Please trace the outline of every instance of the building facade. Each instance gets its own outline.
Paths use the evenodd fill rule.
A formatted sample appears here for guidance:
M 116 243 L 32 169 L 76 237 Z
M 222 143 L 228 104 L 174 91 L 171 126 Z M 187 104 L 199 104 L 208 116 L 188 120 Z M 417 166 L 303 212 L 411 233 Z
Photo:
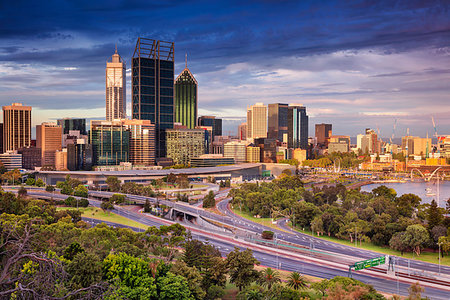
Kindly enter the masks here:
M 19 148 L 18 153 L 22 154 L 22 167 L 25 169 L 30 170 L 34 170 L 36 166 L 37 167 L 41 167 L 42 161 L 42 157 L 41 150 L 40 148 L 33 147 L 29 147 L 25 148 Z
M 129 150 L 129 161 L 134 165 L 154 165 L 155 163 L 156 142 L 155 137 L 155 125 L 149 120 L 122 120 L 123 125 L 128 129 L 130 133 Z
M 288 111 L 288 147 L 293 148 L 308 149 L 308 116 L 306 112 L 306 107 L 299 105 L 290 105 Z
M 241 123 L 238 127 L 238 136 L 239 140 L 246 140 L 247 138 L 247 123 L 245 122 L 243 123 Z
M 224 158 L 234 158 L 235 163 L 245 163 L 247 158 L 246 157 L 246 147 L 245 143 L 235 141 L 231 141 L 224 144 L 224 150 L 223 154 Z
M 329 140 L 330 140 L 328 146 L 328 153 L 338 152 L 343 153 L 349 152 L 350 150 L 350 137 L 348 136 L 338 135 L 340 136 L 331 136 Z
M 22 167 L 22 154 L 20 154 L 16 151 L 7 151 L 4 153 L 0 154 L 0 161 L 8 171 L 10 171 L 16 169 L 21 169 Z
M 156 137 L 156 158 L 166 157 L 166 135 L 165 130 L 173 128 L 174 120 L 174 43 L 142 38 L 138 39 L 132 59 L 132 119 L 149 120 L 155 125 Z
M 62 147 L 62 127 L 56 123 L 46 122 L 36 126 L 36 147 L 41 149 L 41 155 L 42 159 L 41 166 L 55 167 L 55 155 L 56 151 L 61 151 Z
M 78 131 L 82 135 L 87 135 L 86 126 L 86 119 L 82 118 L 66 118 L 62 119 L 57 119 L 57 124 L 61 126 L 63 134 L 69 134 L 71 130 L 72 131 Z
M 186 65 L 185 69 L 181 72 L 179 76 L 176 78 L 174 86 L 175 104 L 175 122 L 180 123 L 190 129 L 194 129 L 197 124 L 198 98 L 198 92 L 197 88 L 198 84 L 195 78 Z
M 125 62 L 118 53 L 116 47 L 115 53 L 111 56 L 111 61 L 107 61 L 106 66 L 106 120 L 111 121 L 115 119 L 122 119 L 126 118 L 126 66 Z
M 3 150 L 4 152 L 17 150 L 23 147 L 31 147 L 31 114 L 32 106 L 23 106 L 22 103 L 13 103 L 9 106 L 3 106 Z
M 256 103 L 255 105 L 251 106 L 247 110 L 247 139 L 267 138 L 267 107 L 262 103 Z
M 92 170 L 93 162 L 93 152 L 92 145 L 88 144 L 86 140 L 82 139 L 78 139 L 76 143 L 67 145 L 67 167 L 70 171 L 83 170 L 88 171 Z
M 191 163 L 191 159 L 198 157 L 204 154 L 205 149 L 204 144 L 205 135 L 205 131 L 201 129 L 166 129 L 167 153 L 167 157 L 172 159 L 175 164 L 181 164 L 188 165 Z
M 259 163 L 260 161 L 260 148 L 255 146 L 250 146 L 246 147 L 246 161 L 249 163 Z
M 322 123 L 320 124 L 316 124 L 315 127 L 315 134 L 317 146 L 324 148 L 328 148 L 329 139 L 332 135 L 332 124 L 326 124 Z
M 91 146 L 92 144 L 93 160 L 93 165 L 118 165 L 122 162 L 129 162 L 129 149 L 130 131 L 125 128 L 121 121 L 91 121 L 91 127 L 89 139 Z
M 64 170 L 68 170 L 67 165 L 68 159 L 68 155 L 67 148 L 65 148 L 60 151 L 56 151 L 55 156 L 55 169 L 63 171 Z
M 276 139 L 281 142 L 287 140 L 288 128 L 288 104 L 276 103 L 268 105 L 268 138 L 272 139 Z
M 222 119 L 218 118 L 214 116 L 202 116 L 198 118 L 198 126 L 202 127 L 207 126 L 212 128 L 212 133 L 211 140 L 213 141 L 216 136 L 222 136 Z

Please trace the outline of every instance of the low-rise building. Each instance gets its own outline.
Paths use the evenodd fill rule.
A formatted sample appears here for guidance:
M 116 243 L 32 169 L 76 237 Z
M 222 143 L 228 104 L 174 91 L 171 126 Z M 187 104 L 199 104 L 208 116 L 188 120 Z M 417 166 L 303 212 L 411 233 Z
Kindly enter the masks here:
M 350 148 L 350 136 L 336 135 L 335 136 L 331 136 L 330 139 L 328 146 L 328 153 L 338 152 L 343 153 L 349 152 Z
M 246 161 L 249 163 L 259 163 L 260 161 L 260 148 L 253 145 L 246 147 Z
M 166 129 L 166 135 L 167 157 L 172 159 L 175 164 L 183 164 L 187 165 L 191 163 L 191 159 L 201 156 L 205 153 L 205 130 L 201 129 Z
M 55 153 L 55 169 L 58 170 L 68 170 L 67 167 L 67 157 L 68 151 L 67 153 L 67 148 L 65 148 L 60 151 L 58 149 Z
M 8 151 L 0 155 L 0 160 L 3 164 L 5 168 L 9 171 L 16 169 L 21 169 L 22 167 L 22 154 L 20 154 L 16 151 Z
M 191 159 L 191 167 L 214 167 L 224 165 L 230 165 L 235 164 L 234 158 L 226 158 L 222 156 L 224 155 L 218 154 L 207 154 L 205 155 L 201 155 L 200 157 L 194 158 Z
M 246 147 L 245 143 L 241 142 L 233 141 L 224 144 L 224 155 L 223 153 L 224 158 L 233 158 L 236 164 L 237 163 L 245 163 L 246 161 Z

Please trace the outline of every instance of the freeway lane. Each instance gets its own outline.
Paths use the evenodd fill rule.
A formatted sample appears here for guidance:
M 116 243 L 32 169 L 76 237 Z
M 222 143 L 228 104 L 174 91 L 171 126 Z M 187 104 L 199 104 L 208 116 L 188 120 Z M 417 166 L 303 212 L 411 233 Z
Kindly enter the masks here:
M 278 225 L 285 231 L 278 230 L 256 223 L 235 214 L 229 209 L 229 204 L 230 198 L 227 198 L 218 203 L 217 206 L 218 210 L 236 220 L 235 224 L 239 226 L 244 223 L 247 228 L 250 227 L 260 232 L 264 230 L 270 230 L 276 233 L 278 239 L 292 243 L 313 248 L 317 250 L 321 250 L 336 253 L 337 255 L 342 254 L 355 257 L 356 258 L 369 259 L 381 256 L 382 254 L 375 252 L 327 241 L 322 239 L 298 232 L 295 232 L 287 226 L 287 220 L 280 221 Z M 414 269 L 432 272 L 437 274 L 439 271 L 439 265 L 420 261 L 406 259 L 401 257 L 398 257 L 400 265 L 409 267 Z M 450 267 L 441 265 L 440 270 L 442 274 L 450 275 Z M 284 232 L 289 230 L 291 233 Z
M 338 269 L 319 263 L 306 262 L 302 259 L 297 258 L 287 257 L 281 251 L 274 249 L 268 249 L 265 251 L 260 251 L 261 247 L 257 247 L 257 245 L 247 245 L 254 250 L 256 258 L 261 261 L 264 265 L 272 267 L 277 267 L 277 261 L 280 269 L 291 271 L 295 270 L 302 273 L 323 278 L 331 278 L 335 276 L 347 276 L 347 271 L 342 268 Z M 381 278 L 377 275 L 355 272 L 353 277 L 364 282 L 372 284 L 377 290 L 393 293 L 397 293 L 397 283 L 400 294 L 406 295 L 410 283 L 406 283 L 401 279 L 397 282 L 394 277 L 391 279 Z M 193 226 L 190 226 L 194 236 L 202 237 L 202 239 L 207 239 L 213 244 L 221 247 L 220 250 L 226 253 L 232 250 L 236 244 L 239 245 L 240 241 L 233 240 L 228 237 L 224 236 L 217 238 L 218 235 L 211 234 Z M 162 224 L 171 224 L 173 222 L 155 217 L 150 217 L 118 207 L 116 207 L 113 212 L 148 226 L 158 226 Z M 450 291 L 447 287 L 445 290 L 436 288 L 426 287 L 426 296 L 436 299 L 448 299 L 448 294 Z M 39 197 L 46 196 L 61 199 L 65 199 L 67 195 L 54 194 L 36 191 L 30 191 L 28 195 Z M 89 199 L 91 205 L 98 207 L 100 206 L 101 201 Z
M 264 266 L 289 271 L 295 271 L 304 274 L 317 277 L 330 279 L 336 276 L 348 276 L 347 272 L 343 271 L 337 271 L 331 268 L 314 264 L 308 262 L 300 261 L 285 257 L 281 255 L 277 256 L 272 253 L 268 253 L 257 250 L 253 250 L 254 257 Z M 410 285 L 400 281 L 390 280 L 369 276 L 362 274 L 354 274 L 353 278 L 364 282 L 373 285 L 377 290 L 393 294 L 406 295 Z M 224 240 L 219 240 L 213 237 L 208 237 L 197 233 L 193 233 L 193 237 L 197 239 L 214 245 L 219 249 L 223 257 L 233 250 L 236 246 Z M 437 299 L 441 300 L 448 299 L 448 291 L 430 288 L 425 288 L 425 295 L 433 299 Z M 107 225 L 124 228 L 129 228 L 135 231 L 143 231 L 141 229 L 114 223 L 108 222 Z M 102 223 L 101 221 L 90 219 L 85 220 L 94 224 Z M 237 246 L 239 249 L 244 250 L 243 246 Z

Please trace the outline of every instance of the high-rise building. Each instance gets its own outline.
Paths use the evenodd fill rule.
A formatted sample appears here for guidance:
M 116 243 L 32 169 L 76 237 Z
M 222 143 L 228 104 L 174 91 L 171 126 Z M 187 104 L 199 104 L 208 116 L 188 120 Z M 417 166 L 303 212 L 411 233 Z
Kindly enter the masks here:
M 41 167 L 42 165 L 42 153 L 40 148 L 32 147 L 29 147 L 25 148 L 19 148 L 18 153 L 22 154 L 22 167 L 25 169 L 30 170 L 34 170 L 36 166 L 37 167 Z
M 16 151 L 7 151 L 4 153 L 0 154 L 0 161 L 8 171 L 9 171 L 22 168 L 22 154 L 20 154 Z
M 204 144 L 205 136 L 204 138 L 205 131 L 202 129 L 166 129 L 167 139 L 167 157 L 172 159 L 175 164 L 183 164 L 187 165 L 190 164 L 192 158 L 196 158 L 204 154 Z
M 17 150 L 23 147 L 29 147 L 31 143 L 31 114 L 32 106 L 23 106 L 22 103 L 13 103 L 9 106 L 3 106 L 3 150 L 4 152 Z
M 366 129 L 365 134 L 358 134 L 357 137 L 357 149 L 362 151 L 362 153 L 373 154 L 377 153 L 381 153 L 381 143 L 378 139 L 378 136 L 375 131 L 370 129 Z
M 332 124 L 326 124 L 322 123 L 320 124 L 316 124 L 315 127 L 315 132 L 316 142 L 319 147 L 327 148 L 328 146 L 330 136 L 331 138 L 332 132 Z
M 299 105 L 289 105 L 288 114 L 288 147 L 293 148 L 308 149 L 308 116 L 306 113 L 306 107 Z
M 211 140 L 213 141 L 216 136 L 222 136 L 222 119 L 218 118 L 214 116 L 202 116 L 198 118 L 198 126 L 205 127 L 203 126 L 208 126 L 212 128 L 212 133 Z
M 125 62 L 118 53 L 116 46 L 115 53 L 111 56 L 111 61 L 107 61 L 106 66 L 106 120 L 111 121 L 115 119 L 124 119 L 126 116 L 126 66 Z
M 286 134 L 287 137 L 288 131 L 288 104 L 276 103 L 268 105 L 268 138 L 272 139 L 276 139 L 282 143 Z
M 67 168 L 72 171 L 78 170 L 82 170 L 89 171 L 92 169 L 93 161 L 93 154 L 92 145 L 88 144 L 85 139 L 78 139 L 76 143 L 70 144 L 67 145 Z
M 260 161 L 260 147 L 255 146 L 253 145 L 249 145 L 246 149 L 246 161 L 249 163 L 259 163 Z
M 3 123 L 0 123 L 0 154 L 4 152 L 3 149 Z
M 62 130 L 63 134 L 69 134 L 71 130 L 72 131 L 78 131 L 82 135 L 87 135 L 86 126 L 86 119 L 84 118 L 65 118 L 63 119 L 58 119 L 57 122 L 58 125 L 62 126 Z
M 132 60 L 132 119 L 150 120 L 155 125 L 156 135 L 156 158 L 166 157 L 166 137 L 165 130 L 173 128 L 174 116 L 174 43 L 142 38 L 138 38 Z
M 68 160 L 68 155 L 67 148 L 64 148 L 64 149 L 56 151 L 55 156 L 55 169 L 63 171 L 64 170 L 68 170 L 67 166 Z
M 190 129 L 194 129 L 197 124 L 198 96 L 198 92 L 197 88 L 198 84 L 192 73 L 190 71 L 187 66 L 187 61 L 185 68 L 176 79 L 174 84 L 175 106 L 175 122 L 180 123 Z
M 240 140 L 246 140 L 247 138 L 247 123 L 243 122 L 245 123 L 241 123 L 238 127 L 238 136 Z
M 247 110 L 247 139 L 267 138 L 267 107 L 262 103 L 257 103 L 251 106 Z
M 56 151 L 61 151 L 62 147 L 62 127 L 56 123 L 46 122 L 36 126 L 36 140 L 37 148 L 41 148 L 41 153 L 42 161 L 41 165 L 43 166 L 55 167 L 55 155 Z
M 129 149 L 130 131 L 124 126 L 120 120 L 114 121 L 95 121 L 91 120 L 89 141 L 92 146 L 93 156 L 93 165 L 118 165 L 122 162 L 129 162 Z
M 130 131 L 129 154 L 129 161 L 134 165 L 155 165 L 155 125 L 149 120 L 122 120 L 123 125 Z
M 234 158 L 236 164 L 237 163 L 245 163 L 246 161 L 246 147 L 245 143 L 236 141 L 232 141 L 224 144 L 224 150 L 223 154 L 224 158 Z

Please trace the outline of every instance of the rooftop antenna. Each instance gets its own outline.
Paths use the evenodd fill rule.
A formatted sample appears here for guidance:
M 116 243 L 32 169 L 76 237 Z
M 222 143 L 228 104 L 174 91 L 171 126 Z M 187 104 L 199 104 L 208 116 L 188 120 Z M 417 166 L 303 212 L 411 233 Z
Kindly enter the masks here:
M 115 54 L 117 54 L 117 42 L 115 45 Z
M 185 54 L 185 68 L 187 68 L 187 51 Z

